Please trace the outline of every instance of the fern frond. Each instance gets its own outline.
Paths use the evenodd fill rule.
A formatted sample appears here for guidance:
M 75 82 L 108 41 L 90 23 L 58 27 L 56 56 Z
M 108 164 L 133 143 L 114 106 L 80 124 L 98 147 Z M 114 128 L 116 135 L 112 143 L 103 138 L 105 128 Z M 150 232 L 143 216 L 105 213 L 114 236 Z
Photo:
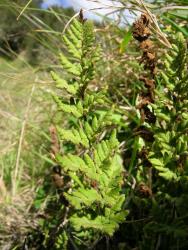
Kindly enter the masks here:
M 78 171 L 85 175 L 89 178 L 94 180 L 98 180 L 97 172 L 97 169 L 94 164 L 90 157 L 86 154 L 84 155 L 84 159 L 78 156 L 70 154 L 69 154 L 62 157 L 59 154 L 56 158 L 57 162 L 63 166 L 64 171 L 69 172 L 69 171 L 76 172 Z
M 58 106 L 59 109 L 63 111 L 68 113 L 72 113 L 74 116 L 78 118 L 83 116 L 83 110 L 81 105 L 82 104 L 78 102 L 78 104 L 77 105 L 71 104 L 69 104 L 63 103 L 61 99 L 57 95 L 53 94 L 54 101 L 55 101 Z
M 109 217 L 105 216 L 98 216 L 94 219 L 90 219 L 92 218 L 88 216 L 89 217 L 84 216 L 79 218 L 79 217 L 74 216 L 71 218 L 71 222 L 77 231 L 80 231 L 84 229 L 88 229 L 93 228 L 97 231 L 103 232 L 108 235 L 112 236 L 115 231 L 118 227 L 119 223 L 121 223 L 127 215 L 128 214 L 127 211 L 123 211 L 115 214 L 111 214 Z
M 106 111 L 109 103 L 107 99 L 105 90 L 92 91 L 88 88 L 88 84 L 93 80 L 96 70 L 96 64 L 100 57 L 100 50 L 98 45 L 95 45 L 95 40 L 93 24 L 88 21 L 79 23 L 76 19 L 71 25 L 69 29 L 64 36 L 63 40 L 67 48 L 67 51 L 70 56 L 61 55 L 61 63 L 63 67 L 67 72 L 70 80 L 61 79 L 57 73 L 52 72 L 52 77 L 56 83 L 56 87 L 63 89 L 69 94 L 69 102 L 67 97 L 61 98 L 54 94 L 54 98 L 60 110 L 74 116 L 74 124 L 68 128 L 57 127 L 58 134 L 62 142 L 71 142 L 75 148 L 75 153 L 62 155 L 56 155 L 56 161 L 62 168 L 64 172 L 71 180 L 71 188 L 64 193 L 64 196 L 70 204 L 70 213 L 68 219 L 70 223 L 70 227 L 76 231 L 82 229 L 82 234 L 77 231 L 77 237 L 81 237 L 87 230 L 91 230 L 93 236 L 96 232 L 102 235 L 107 234 L 112 235 L 127 214 L 127 211 L 121 211 L 125 199 L 125 195 L 121 193 L 121 185 L 123 181 L 122 171 L 123 171 L 121 158 L 118 152 L 119 143 L 116 137 L 116 131 L 111 131 L 114 126 L 113 111 Z
M 75 63 L 71 63 L 67 58 L 67 57 L 62 54 L 60 54 L 60 58 L 62 66 L 67 70 L 67 72 L 72 74 L 77 77 L 79 77 L 81 73 L 81 69 L 80 65 Z
M 89 53 L 94 49 L 93 45 L 95 40 L 94 31 L 93 33 L 94 28 L 93 23 L 94 22 L 88 21 L 83 25 L 83 35 L 85 39 L 83 41 L 83 53 L 86 54 L 84 53 Z
M 166 55 L 164 63 L 166 67 L 161 73 L 160 81 L 161 83 L 155 91 L 155 103 L 151 105 L 157 118 L 157 122 L 155 126 L 152 127 L 155 140 L 151 148 L 149 155 L 149 160 L 152 165 L 158 172 L 159 176 L 168 181 L 178 181 L 182 173 L 177 166 L 178 166 L 180 161 L 182 164 L 186 164 L 186 157 L 181 156 L 187 151 L 188 139 L 185 132 L 188 128 L 187 115 L 188 110 L 187 103 L 188 94 L 185 88 L 185 85 L 187 90 L 188 83 L 185 79 L 187 72 L 186 66 L 187 66 L 188 55 L 185 41 L 182 34 L 176 34 L 176 45 L 172 45 L 173 49 Z
M 63 129 L 59 127 L 58 128 L 57 127 L 58 131 L 58 132 L 62 140 L 69 141 L 70 141 L 75 144 L 77 145 L 78 144 L 82 145 L 87 148 L 89 147 L 89 141 L 85 133 L 81 127 L 79 130 L 72 128 L 74 129 L 70 130 Z
M 53 79 L 56 83 L 56 87 L 60 89 L 64 89 L 69 93 L 75 95 L 77 92 L 78 88 L 78 84 L 77 82 L 73 84 L 69 84 L 66 80 L 62 79 L 59 75 L 52 71 L 51 70 L 51 75 Z
M 178 178 L 176 174 L 168 168 L 164 166 L 166 165 L 164 164 L 162 159 L 153 158 L 149 158 L 150 162 L 151 162 L 153 167 L 157 170 L 159 171 L 159 176 L 160 176 L 167 180 L 178 180 Z
M 71 205 L 75 207 L 75 209 L 79 209 L 78 210 L 83 208 L 83 206 L 90 207 L 94 204 L 97 204 L 98 202 L 102 202 L 103 199 L 99 193 L 93 188 L 87 189 L 89 188 L 78 188 L 70 194 L 66 193 L 65 194 L 66 199 L 70 202 Z
M 81 52 L 81 48 L 77 48 L 82 46 L 80 45 L 81 46 L 76 46 L 76 41 L 75 37 L 73 38 L 73 34 L 71 34 L 71 36 L 74 42 L 74 43 L 70 41 L 67 37 L 66 35 L 65 37 L 64 35 L 63 40 L 67 47 L 69 51 L 72 55 L 75 58 L 80 60 L 82 55 Z M 81 42 L 77 40 L 78 45 Z
M 73 21 L 70 27 L 70 28 L 78 39 L 81 40 L 83 37 L 83 24 L 76 19 L 73 19 Z

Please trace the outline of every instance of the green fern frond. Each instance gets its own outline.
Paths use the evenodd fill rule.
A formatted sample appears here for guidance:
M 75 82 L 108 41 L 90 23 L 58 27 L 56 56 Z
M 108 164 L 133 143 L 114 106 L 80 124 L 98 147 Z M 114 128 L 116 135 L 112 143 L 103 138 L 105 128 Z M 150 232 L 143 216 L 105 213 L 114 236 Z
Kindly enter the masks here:
M 166 165 L 164 164 L 162 159 L 153 158 L 149 158 L 150 161 L 152 165 L 155 169 L 159 171 L 159 176 L 160 176 L 167 180 L 178 180 L 178 178 L 176 174 L 168 168 L 164 166 Z
M 187 100 L 188 95 L 186 90 L 188 86 L 188 78 L 186 81 L 187 71 L 186 67 L 188 60 L 188 54 L 185 40 L 182 34 L 176 34 L 176 45 L 171 46 L 173 47 L 169 54 L 165 55 L 165 59 L 164 63 L 166 67 L 161 73 L 159 78 L 160 84 L 155 91 L 155 103 L 150 105 L 153 109 L 157 119 L 156 125 L 152 127 L 155 140 L 151 148 L 149 155 L 149 160 L 152 165 L 158 172 L 159 176 L 169 181 L 178 181 L 182 173 L 179 170 L 179 161 L 182 164 L 186 164 L 186 157 L 182 156 L 187 153 L 188 138 L 185 131 L 188 129 L 187 114 L 188 113 Z
M 90 229 L 92 228 L 96 230 L 97 231 L 103 232 L 108 235 L 112 236 L 115 231 L 118 227 L 119 223 L 121 223 L 127 215 L 128 213 L 127 211 L 124 211 L 114 214 L 111 213 L 110 216 L 98 216 L 94 219 L 91 219 L 91 217 L 88 217 L 84 216 L 79 218 L 79 217 L 74 216 L 71 218 L 71 222 L 74 227 L 77 231 L 80 231 L 84 229 Z
M 58 128 L 58 132 L 62 140 L 69 141 L 70 141 L 75 144 L 77 145 L 78 144 L 82 145 L 87 148 L 89 147 L 89 141 L 84 131 L 80 128 L 79 130 L 72 128 L 72 130 L 69 130 L 63 129 L 59 127 Z
M 70 96 L 62 98 L 54 94 L 54 99 L 61 111 L 71 114 L 74 118 L 74 123 L 71 127 L 65 128 L 57 127 L 58 134 L 62 142 L 71 142 L 75 148 L 75 152 L 63 155 L 59 154 L 55 156 L 58 164 L 62 167 L 63 171 L 71 180 L 71 188 L 63 193 L 68 202 L 70 207 L 70 213 L 68 217 L 70 228 L 80 237 L 91 230 L 90 241 L 95 233 L 102 235 L 107 234 L 112 235 L 120 223 L 124 221 L 127 211 L 122 211 L 122 207 L 125 200 L 125 196 L 122 192 L 121 187 L 123 180 L 122 170 L 123 171 L 121 158 L 118 151 L 119 143 L 116 136 L 116 131 L 111 129 L 114 127 L 113 110 L 106 111 L 109 104 L 105 90 L 92 91 L 88 88 L 88 84 L 93 80 L 96 70 L 96 64 L 100 57 L 100 50 L 99 46 L 95 44 L 94 28 L 92 22 L 79 22 L 75 19 L 64 36 L 63 41 L 67 48 L 68 56 L 61 54 L 61 64 L 68 74 L 68 80 L 61 79 L 57 73 L 52 72 L 52 76 L 55 82 L 57 88 L 64 89 Z M 75 231 L 83 229 L 81 233 Z
M 77 92 L 78 88 L 78 84 L 77 82 L 73 84 L 69 84 L 66 80 L 62 79 L 59 75 L 52 71 L 51 74 L 51 75 L 53 79 L 56 83 L 56 87 L 60 89 L 64 89 L 69 93 L 75 95 Z
M 79 77 L 81 74 L 81 69 L 80 64 L 75 63 L 71 63 L 63 54 L 60 54 L 60 57 L 61 63 L 63 67 L 64 68 L 66 69 L 68 73 L 72 74 L 77 77 Z
M 69 113 L 73 114 L 75 117 L 79 118 L 83 116 L 83 109 L 80 102 L 79 101 L 77 105 L 64 103 L 63 102 L 57 95 L 53 94 L 54 101 L 55 101 L 58 106 L 59 110 Z
M 65 36 L 64 35 L 63 40 L 69 51 L 71 53 L 73 57 L 80 60 L 82 55 L 81 52 L 81 45 L 80 42 L 81 41 L 77 40 L 77 43 L 80 44 L 80 45 L 79 45 L 76 44 L 76 40 L 74 37 L 74 43 L 67 38 L 67 36 Z
M 86 207 L 90 207 L 94 205 L 92 204 L 97 204 L 98 202 L 102 202 L 103 199 L 101 195 L 93 188 L 87 189 L 89 188 L 78 188 L 70 194 L 66 193 L 65 194 L 66 199 L 69 201 L 72 206 L 74 206 L 75 209 L 81 209 L 86 206 Z

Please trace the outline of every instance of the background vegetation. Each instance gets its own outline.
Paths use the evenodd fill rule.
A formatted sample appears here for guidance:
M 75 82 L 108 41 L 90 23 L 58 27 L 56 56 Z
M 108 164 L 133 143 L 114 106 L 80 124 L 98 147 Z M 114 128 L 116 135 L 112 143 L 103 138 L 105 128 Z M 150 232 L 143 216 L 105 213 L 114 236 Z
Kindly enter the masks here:
M 91 246 L 96 249 L 187 249 L 188 245 L 187 236 L 187 145 L 188 141 L 187 132 L 187 70 L 188 8 L 186 0 L 170 1 L 152 1 L 147 2 L 137 1 L 119 1 L 122 5 L 122 10 L 114 9 L 120 14 L 117 23 L 105 18 L 102 24 L 95 23 L 96 44 L 101 44 L 101 56 L 97 67 L 95 76 L 90 85 L 90 91 L 103 90 L 107 98 L 106 109 L 113 109 L 113 121 L 117 131 L 117 137 L 120 143 L 119 151 L 121 156 L 124 169 L 123 174 L 122 191 L 125 196 L 125 203 L 122 209 L 130 211 L 128 215 L 114 235 L 110 237 L 105 233 L 93 239 Z M 40 9 L 41 1 L 33 1 L 19 17 L 26 3 L 20 0 L 16 1 L 2 0 L 0 6 L 0 86 L 1 93 L 0 102 L 0 243 L 1 249 L 67 249 L 88 249 L 90 245 L 86 245 L 72 234 L 55 233 L 62 220 L 58 211 L 62 211 L 62 201 L 58 188 L 53 181 L 54 175 L 53 166 L 57 164 L 56 160 L 52 157 L 53 135 L 54 127 L 59 126 L 68 128 L 75 123 L 74 119 L 59 111 L 52 97 L 52 93 L 60 94 L 55 88 L 55 84 L 50 75 L 51 70 L 62 73 L 62 67 L 59 63 L 58 58 L 59 52 L 67 53 L 66 43 L 62 39 L 62 35 L 65 25 L 75 13 L 72 9 L 52 8 L 45 10 Z M 144 11 L 156 17 L 150 27 L 152 48 L 142 47 L 138 40 L 134 39 L 133 27 L 128 24 L 122 11 L 128 7 L 134 16 L 134 11 Z M 142 56 L 147 52 L 155 56 L 153 61 L 148 64 L 148 59 Z M 67 152 L 72 151 L 72 144 L 68 143 L 61 148 Z M 145 108 L 143 101 L 148 102 L 149 110 Z M 118 24 L 125 21 L 126 27 Z M 146 78 L 152 81 L 149 87 Z M 152 72 L 156 66 L 156 73 Z M 66 97 L 65 93 L 62 98 Z

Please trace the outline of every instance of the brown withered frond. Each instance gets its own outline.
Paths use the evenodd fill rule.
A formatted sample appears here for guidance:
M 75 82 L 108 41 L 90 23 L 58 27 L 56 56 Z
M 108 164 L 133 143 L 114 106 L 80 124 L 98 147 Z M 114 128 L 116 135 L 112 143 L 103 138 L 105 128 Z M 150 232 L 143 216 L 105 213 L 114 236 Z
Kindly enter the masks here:
M 133 37 L 140 42 L 145 41 L 151 34 L 151 33 L 148 27 L 149 23 L 149 19 L 147 15 L 146 14 L 142 14 L 139 20 L 136 21 L 133 25 Z
M 149 27 L 150 23 L 150 18 L 146 14 L 142 14 L 140 18 L 133 24 L 133 37 L 140 42 L 140 48 L 143 52 L 140 62 L 140 63 L 144 64 L 144 69 L 148 71 L 150 73 L 149 77 L 144 76 L 140 76 L 139 80 L 143 82 L 146 89 L 146 91 L 143 91 L 140 95 L 139 100 L 140 98 L 139 103 L 137 107 L 140 111 L 141 117 L 141 121 L 144 122 L 145 121 L 152 124 L 156 122 L 156 118 L 154 113 L 148 108 L 149 103 L 154 103 L 154 96 L 155 82 L 154 77 L 156 73 L 156 55 L 154 46 L 153 42 L 149 39 L 151 32 Z

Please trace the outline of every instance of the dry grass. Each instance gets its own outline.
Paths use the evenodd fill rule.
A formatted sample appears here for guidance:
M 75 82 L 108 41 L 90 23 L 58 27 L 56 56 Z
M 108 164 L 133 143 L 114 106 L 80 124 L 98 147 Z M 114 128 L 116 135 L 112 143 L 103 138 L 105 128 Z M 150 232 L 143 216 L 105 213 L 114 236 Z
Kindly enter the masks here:
M 11 201 L 8 202 L 8 201 L 1 203 L 0 210 L 0 243 L 1 249 L 12 249 L 12 244 L 20 241 L 23 242 L 23 241 L 28 229 L 35 228 L 36 226 L 37 225 L 33 216 L 29 211 L 33 200 L 34 194 L 34 190 L 29 189 L 27 190 L 25 189 L 22 193 L 20 192 L 15 196 L 13 197 Z
M 42 174 L 47 166 L 47 161 L 41 156 L 47 154 L 48 137 L 47 132 L 51 122 L 50 117 L 52 118 L 53 108 L 49 93 L 50 88 L 47 83 L 50 81 L 48 73 L 38 72 L 25 64 L 22 58 L 17 58 L 14 62 L 10 62 L 4 59 L 0 59 L 0 123 L 0 213 L 0 249 L 12 249 L 10 245 L 20 239 L 23 240 L 27 229 L 36 226 L 35 219 L 30 211 L 37 186 L 38 186 L 42 179 Z M 45 129 L 41 130 L 42 126 Z

